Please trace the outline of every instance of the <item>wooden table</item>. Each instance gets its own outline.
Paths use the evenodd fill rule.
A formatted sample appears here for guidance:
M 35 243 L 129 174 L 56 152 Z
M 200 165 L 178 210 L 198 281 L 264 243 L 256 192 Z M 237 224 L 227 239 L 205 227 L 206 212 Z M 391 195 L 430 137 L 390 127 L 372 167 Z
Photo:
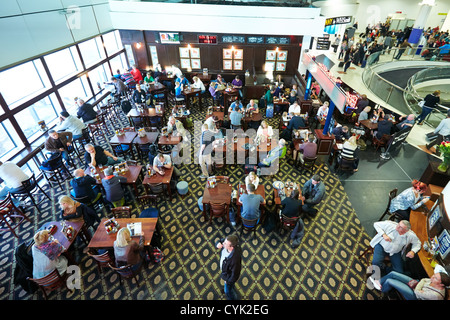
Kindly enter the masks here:
M 227 183 L 217 183 L 215 188 L 208 188 L 206 182 L 202 201 L 203 207 L 203 215 L 206 221 L 207 214 L 206 211 L 206 204 L 212 203 L 225 203 L 229 205 L 231 204 L 232 185 Z
M 134 154 L 132 146 L 133 142 L 133 141 L 137 135 L 137 132 L 133 131 L 135 132 L 126 132 L 125 131 L 123 135 L 114 135 L 109 142 L 112 146 L 113 151 L 116 156 L 117 156 L 114 146 L 115 145 L 121 144 L 129 146 L 132 158 L 134 158 Z
M 170 169 L 164 168 L 164 175 L 161 175 L 158 173 L 153 174 L 151 177 L 147 174 L 146 173 L 142 183 L 145 189 L 147 194 L 149 194 L 149 184 L 157 184 L 161 183 L 165 185 L 166 185 L 170 200 L 172 200 L 172 194 L 170 186 L 170 182 L 173 174 L 173 165 Z M 153 167 L 153 164 L 149 164 L 152 165 Z
M 228 92 L 227 89 L 219 90 L 218 91 L 222 92 L 224 97 L 224 111 L 227 112 L 230 104 L 228 103 L 231 102 L 235 100 L 239 93 L 239 91 L 240 90 L 232 88 L 234 89 L 228 89 Z
M 129 170 L 119 174 L 119 176 L 125 177 L 128 179 L 127 180 L 124 184 L 133 186 L 134 190 L 136 196 L 140 195 L 139 194 L 137 187 L 137 182 L 140 177 L 141 171 L 142 171 L 142 167 L 141 165 L 137 165 L 135 166 L 128 166 Z M 98 174 L 100 178 L 100 180 L 97 179 L 97 183 L 98 185 L 102 185 L 101 179 L 103 179 L 105 175 L 103 170 L 107 167 L 106 166 L 101 170 L 100 170 L 97 165 L 96 170 L 96 172 L 94 173 L 91 172 L 91 168 L 90 166 L 85 170 L 85 174 L 93 176 L 94 174 Z
M 274 113 L 276 111 L 275 108 L 276 105 L 280 106 L 279 107 L 279 112 L 282 113 L 285 111 L 287 112 L 289 108 L 290 104 L 289 100 L 285 99 L 284 100 L 280 99 L 273 98 L 274 109 Z
M 158 137 L 159 133 L 157 132 L 145 132 L 145 136 L 144 137 L 140 137 L 139 134 L 134 138 L 133 143 L 136 144 L 144 145 L 147 144 L 151 144 L 155 143 Z
M 141 117 L 143 121 L 146 126 L 151 126 L 151 123 L 150 118 L 159 117 L 162 119 L 164 116 L 164 111 L 158 112 L 156 112 L 156 108 L 144 108 L 137 110 L 139 109 L 132 108 L 127 115 L 128 118 L 131 126 L 135 126 L 131 118 L 134 117 Z
M 76 264 L 75 261 L 69 251 L 69 249 L 74 242 L 80 232 L 86 239 L 88 241 L 90 240 L 90 236 L 86 229 L 85 222 L 83 221 L 69 221 L 65 220 L 67 226 L 72 226 L 74 233 L 72 240 L 69 240 L 62 231 L 62 227 L 61 222 L 63 221 L 51 221 L 44 224 L 41 228 L 41 230 L 46 229 L 52 225 L 56 225 L 57 229 L 53 236 L 56 240 L 57 239 L 60 244 L 63 245 L 66 250 L 63 253 L 69 260 L 72 264 Z
M 120 227 L 119 228 L 127 227 L 127 224 L 140 222 L 142 225 L 142 231 L 144 234 L 144 245 L 148 250 L 151 245 L 151 241 L 154 231 L 155 231 L 158 218 L 118 218 L 120 219 L 115 219 L 118 223 Z M 107 234 L 103 223 L 109 219 L 103 218 L 88 245 L 88 248 L 93 249 L 110 249 L 114 247 L 114 242 L 117 236 L 117 233 Z
M 171 134 L 170 134 L 167 136 L 162 135 L 159 137 L 158 144 L 161 145 L 176 145 L 180 143 L 182 138 L 181 136 L 174 136 Z
M 247 129 L 250 122 L 258 122 L 262 121 L 262 115 L 259 111 L 258 113 L 253 112 L 251 116 L 246 116 L 246 114 L 244 114 L 243 120 L 244 124 L 244 128 L 245 130 Z
M 167 91 L 166 86 L 160 83 L 156 83 L 158 84 L 150 84 L 149 87 L 148 92 L 153 95 L 160 94 L 164 94 L 165 106 L 168 106 L 168 102 Z
M 190 102 L 190 99 L 196 96 L 198 96 L 199 100 L 199 105 L 200 107 L 202 103 L 201 96 L 201 89 L 196 88 L 192 88 L 190 89 L 185 89 L 183 90 L 183 94 L 185 97 L 186 102 L 186 106 L 189 110 L 191 106 Z
M 211 114 L 207 114 L 205 118 L 205 120 L 212 116 L 217 116 L 218 120 L 220 121 L 218 122 L 223 122 L 225 113 L 222 111 L 213 111 L 213 113 Z
M 366 129 L 371 130 L 376 130 L 378 127 L 378 122 L 373 123 L 371 120 L 362 120 L 358 122 L 366 128 Z

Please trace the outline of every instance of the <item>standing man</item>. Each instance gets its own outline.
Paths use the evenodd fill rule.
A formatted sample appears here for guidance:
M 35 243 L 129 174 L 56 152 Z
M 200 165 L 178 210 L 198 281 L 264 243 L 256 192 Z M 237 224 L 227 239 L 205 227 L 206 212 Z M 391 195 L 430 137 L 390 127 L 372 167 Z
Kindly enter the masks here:
M 408 39 L 404 39 L 402 43 L 399 45 L 399 49 L 397 55 L 393 58 L 399 60 L 402 55 L 405 51 L 407 47 L 412 48 L 412 47 L 408 41 L 406 40 Z
M 242 258 L 241 249 L 238 243 L 238 239 L 236 235 L 228 235 L 224 241 L 219 241 L 216 246 L 218 249 L 222 249 L 221 254 L 220 261 L 221 273 L 221 277 L 224 281 L 224 289 L 227 300 L 237 300 L 238 298 L 237 293 L 235 289 L 235 282 L 239 279 L 241 270 L 241 262 Z
M 440 90 L 435 90 L 432 94 L 428 94 L 424 99 L 424 103 L 422 107 L 422 111 L 420 115 L 416 118 L 416 121 L 418 125 L 422 125 L 426 117 L 430 114 L 440 101 Z
M 430 149 L 432 146 L 437 145 L 435 153 L 438 155 L 440 155 L 439 145 L 445 140 L 446 140 L 450 139 L 450 109 L 447 113 L 447 118 L 442 120 L 441 121 L 437 128 L 431 133 L 432 135 L 437 134 L 437 138 L 433 141 L 426 145 L 426 149 Z
M 211 168 L 212 162 L 212 156 L 211 154 L 213 150 L 214 146 L 215 137 L 214 132 L 210 130 L 207 124 L 203 124 L 202 129 L 202 133 L 200 138 L 200 142 L 199 161 L 202 173 L 200 177 L 202 179 L 208 178 L 212 170 Z
M 313 207 L 321 202 L 325 194 L 325 187 L 323 181 L 322 183 L 319 175 L 315 174 L 311 179 L 307 181 L 303 187 L 302 192 L 304 204 L 302 207 L 302 211 L 310 217 L 314 217 L 318 210 Z

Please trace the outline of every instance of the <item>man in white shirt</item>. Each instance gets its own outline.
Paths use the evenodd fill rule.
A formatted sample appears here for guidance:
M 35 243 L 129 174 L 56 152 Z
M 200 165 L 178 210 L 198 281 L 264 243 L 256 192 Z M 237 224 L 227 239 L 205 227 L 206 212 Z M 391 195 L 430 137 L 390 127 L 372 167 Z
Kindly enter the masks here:
M 16 192 L 22 190 L 22 182 L 30 178 L 23 172 L 23 170 L 14 163 L 9 161 L 4 163 L 0 162 L 0 178 L 4 181 L 7 186 L 11 188 L 10 192 Z
M 417 252 L 421 249 L 421 242 L 415 233 L 411 229 L 410 221 L 403 220 L 398 223 L 393 221 L 387 220 L 389 221 L 380 221 L 374 223 L 374 227 L 377 233 L 370 243 L 370 244 L 374 249 L 372 264 L 380 267 L 382 272 L 389 272 L 383 262 L 384 258 L 388 255 L 394 272 L 395 271 L 403 273 L 404 271 L 402 256 L 402 251 L 410 244 L 412 245 L 411 250 L 406 255 L 407 258 L 413 258 Z
M 66 111 L 62 111 L 60 114 L 60 123 L 54 130 L 59 132 L 60 131 L 68 131 L 72 133 L 72 139 L 77 139 L 82 137 L 82 130 L 86 128 L 86 124 L 84 123 L 79 119 L 71 115 Z

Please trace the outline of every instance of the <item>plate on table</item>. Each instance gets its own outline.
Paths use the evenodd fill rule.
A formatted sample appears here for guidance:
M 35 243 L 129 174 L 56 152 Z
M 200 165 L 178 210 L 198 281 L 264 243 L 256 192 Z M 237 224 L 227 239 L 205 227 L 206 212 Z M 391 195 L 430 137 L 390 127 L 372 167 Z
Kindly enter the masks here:
M 274 188 L 279 190 L 284 188 L 284 183 L 280 181 L 275 181 L 273 184 L 273 186 Z

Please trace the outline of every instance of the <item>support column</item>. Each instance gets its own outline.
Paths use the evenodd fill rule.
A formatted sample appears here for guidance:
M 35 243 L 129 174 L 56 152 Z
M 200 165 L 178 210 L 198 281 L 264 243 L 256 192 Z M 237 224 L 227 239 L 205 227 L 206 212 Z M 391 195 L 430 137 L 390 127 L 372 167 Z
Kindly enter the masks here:
M 328 102 L 330 103 L 329 105 L 327 117 L 325 123 L 323 130 L 323 135 L 327 135 L 332 116 L 333 116 L 335 105 L 333 101 L 331 100 Z
M 422 0 L 421 4 L 420 2 L 421 7 L 418 15 L 415 21 L 413 28 L 409 37 L 408 42 L 412 44 L 418 44 L 423 33 L 424 27 L 430 13 L 431 9 L 435 4 L 435 0 Z

